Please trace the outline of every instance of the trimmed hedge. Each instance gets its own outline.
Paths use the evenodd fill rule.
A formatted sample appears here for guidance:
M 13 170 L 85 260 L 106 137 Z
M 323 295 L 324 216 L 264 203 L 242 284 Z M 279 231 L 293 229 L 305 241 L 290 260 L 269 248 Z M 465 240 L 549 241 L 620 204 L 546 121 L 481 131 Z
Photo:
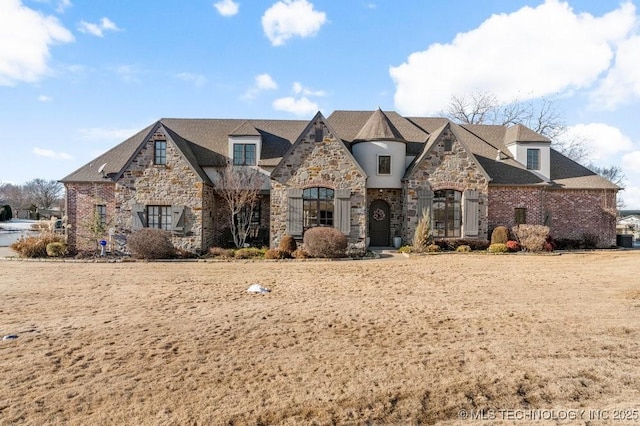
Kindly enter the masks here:
M 341 233 L 338 229 L 331 227 L 315 227 L 306 231 L 303 239 L 304 249 L 311 257 L 326 258 L 339 258 L 345 256 L 348 245 L 348 241 L 347 236 Z

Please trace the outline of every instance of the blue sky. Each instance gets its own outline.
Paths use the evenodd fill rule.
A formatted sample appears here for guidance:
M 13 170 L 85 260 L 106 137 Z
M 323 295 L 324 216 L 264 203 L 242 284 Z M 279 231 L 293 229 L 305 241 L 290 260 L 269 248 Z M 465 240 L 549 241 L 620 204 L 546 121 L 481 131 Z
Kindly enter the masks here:
M 493 93 L 502 101 L 553 98 L 572 135 L 584 138 L 596 165 L 621 165 L 627 177 L 622 195 L 628 208 L 640 209 L 640 20 L 638 1 L 572 0 L 459 0 L 437 1 L 407 0 L 202 0 L 179 1 L 47 0 L 0 0 L 0 128 L 4 131 L 0 151 L 0 182 L 23 183 L 35 178 L 60 179 L 149 124 L 163 117 L 254 118 L 311 119 L 318 109 L 328 116 L 335 109 L 394 110 L 406 115 L 439 115 L 453 95 L 459 96 L 480 90 Z

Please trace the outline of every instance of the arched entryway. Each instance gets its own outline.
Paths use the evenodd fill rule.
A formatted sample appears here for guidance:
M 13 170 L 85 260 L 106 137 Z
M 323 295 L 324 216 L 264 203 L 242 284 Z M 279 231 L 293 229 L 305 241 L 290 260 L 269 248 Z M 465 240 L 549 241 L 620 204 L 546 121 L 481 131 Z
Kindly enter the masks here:
M 390 246 L 391 242 L 390 227 L 390 207 L 388 203 L 383 200 L 374 200 L 369 207 L 369 228 L 370 246 Z

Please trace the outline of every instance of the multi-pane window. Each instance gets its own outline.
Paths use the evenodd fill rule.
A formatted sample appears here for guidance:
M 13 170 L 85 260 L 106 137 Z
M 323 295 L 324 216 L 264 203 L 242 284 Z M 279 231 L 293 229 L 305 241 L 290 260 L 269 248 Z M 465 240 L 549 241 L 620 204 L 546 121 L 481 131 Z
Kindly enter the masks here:
M 172 230 L 172 211 L 170 206 L 147 206 L 147 226 L 150 228 L 156 228 L 166 230 Z
M 164 140 L 156 140 L 154 146 L 155 146 L 154 151 L 154 164 L 159 165 L 166 165 L 166 141 Z
M 334 202 L 334 190 L 329 188 L 317 187 L 312 188 L 308 188 L 303 191 L 303 226 L 305 230 L 312 227 L 319 226 L 333 226 Z
M 389 155 L 378 155 L 378 175 L 390 175 L 391 173 L 391 156 Z
M 540 149 L 533 149 L 529 148 L 531 149 L 527 149 L 527 169 L 530 170 L 539 170 L 540 168 Z
M 96 205 L 95 208 L 95 212 L 98 224 L 102 227 L 106 226 L 106 205 Z
M 515 208 L 514 212 L 515 214 L 515 223 L 518 225 L 527 223 L 526 222 L 526 208 Z
M 440 190 L 434 192 L 433 207 L 433 235 L 439 237 L 461 237 L 461 204 L 462 192 L 453 190 Z
M 256 144 L 233 144 L 233 164 L 236 165 L 252 166 L 256 165 Z
M 447 152 L 451 152 L 453 149 L 453 143 L 452 139 L 448 138 L 444 140 L 444 151 Z

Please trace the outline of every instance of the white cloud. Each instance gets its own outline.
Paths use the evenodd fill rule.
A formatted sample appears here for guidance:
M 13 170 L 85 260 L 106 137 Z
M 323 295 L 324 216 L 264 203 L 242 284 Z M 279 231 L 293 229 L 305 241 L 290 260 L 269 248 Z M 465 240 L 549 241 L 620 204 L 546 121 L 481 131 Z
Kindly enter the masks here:
M 62 14 L 68 8 L 72 6 L 72 4 L 70 0 L 60 0 L 57 5 L 56 10 L 57 13 Z
M 633 3 L 624 3 L 615 10 L 598 18 L 586 13 L 576 14 L 567 3 L 556 0 L 547 0 L 536 8 L 524 7 L 513 13 L 493 15 L 475 29 L 458 35 L 449 44 L 433 44 L 425 50 L 411 54 L 406 62 L 396 67 L 390 67 L 390 74 L 396 85 L 395 102 L 396 108 L 406 114 L 433 114 L 445 108 L 453 95 L 461 96 L 479 90 L 492 92 L 503 102 L 515 99 L 525 100 L 562 92 L 593 87 L 597 80 L 610 67 L 616 44 L 623 46 L 638 22 Z
M 35 155 L 54 159 L 71 160 L 74 158 L 70 155 L 66 153 L 62 152 L 54 152 L 53 150 L 47 149 L 43 149 L 35 147 L 32 151 Z
M 635 36 L 623 41 L 618 44 L 614 66 L 609 70 L 606 76 L 597 89 L 593 93 L 591 97 L 591 103 L 593 107 L 608 110 L 614 110 L 617 106 L 628 102 L 633 99 L 640 97 L 640 72 L 638 72 L 638 64 L 640 64 L 640 36 Z
M 293 82 L 293 91 L 296 95 L 301 94 L 307 96 L 324 96 L 327 94 L 323 91 L 319 90 L 315 91 L 311 89 L 304 87 L 301 83 L 297 82 Z
M 136 83 L 140 81 L 137 76 L 140 73 L 137 67 L 132 65 L 128 65 L 124 64 L 126 65 L 121 65 L 115 68 L 116 74 L 120 76 L 124 82 L 129 83 Z
M 591 123 L 589 124 L 579 124 L 568 127 L 565 137 L 572 139 L 573 138 L 580 140 L 589 145 L 589 151 L 593 160 L 600 161 L 606 159 L 610 159 L 617 154 L 625 152 L 633 149 L 633 142 L 617 128 L 603 123 Z
M 624 171 L 636 174 L 640 176 L 640 151 L 636 150 L 623 155 L 622 160 L 622 167 Z M 640 206 L 640 203 L 636 204 Z
M 78 24 L 78 30 L 83 33 L 87 33 L 99 37 L 104 37 L 104 31 L 122 31 L 113 21 L 106 17 L 102 17 L 99 23 L 90 23 L 83 20 Z
M 296 36 L 303 38 L 315 36 L 326 21 L 326 13 L 314 10 L 314 5 L 305 0 L 283 0 L 277 2 L 267 9 L 262 17 L 262 24 L 264 32 L 271 42 L 273 46 L 278 46 L 282 45 L 289 39 Z
M 312 114 L 318 111 L 319 109 L 318 105 L 314 102 L 310 101 L 308 98 L 304 97 L 297 99 L 293 97 L 285 97 L 274 100 L 273 105 L 274 109 L 287 112 L 292 113 L 299 116 L 303 116 Z
M 640 205 L 640 186 L 628 185 L 630 186 L 625 186 L 624 190 L 619 193 L 619 197 L 623 198 L 625 205 L 631 208 L 638 208 Z
M 42 95 L 38 97 L 38 101 L 43 102 L 49 102 L 53 101 L 53 98 L 49 97 L 51 96 Z
M 254 86 L 247 90 L 247 91 L 242 98 L 247 100 L 254 99 L 261 91 L 268 90 L 274 90 L 278 88 L 277 84 L 269 74 L 265 73 L 256 76 L 255 79 Z
M 226 17 L 233 16 L 237 14 L 239 9 L 239 4 L 231 0 L 221 0 L 213 4 L 217 10 L 219 14 Z
M 23 5 L 20 0 L 1 0 L 0 5 L 0 86 L 13 86 L 19 82 L 36 82 L 49 72 L 47 62 L 50 57 L 49 46 L 60 43 L 68 43 L 74 41 L 73 35 L 52 16 L 46 16 Z
M 202 87 L 206 84 L 208 80 L 204 75 L 186 72 L 182 72 L 175 75 L 175 77 L 183 81 L 194 84 L 198 88 Z

